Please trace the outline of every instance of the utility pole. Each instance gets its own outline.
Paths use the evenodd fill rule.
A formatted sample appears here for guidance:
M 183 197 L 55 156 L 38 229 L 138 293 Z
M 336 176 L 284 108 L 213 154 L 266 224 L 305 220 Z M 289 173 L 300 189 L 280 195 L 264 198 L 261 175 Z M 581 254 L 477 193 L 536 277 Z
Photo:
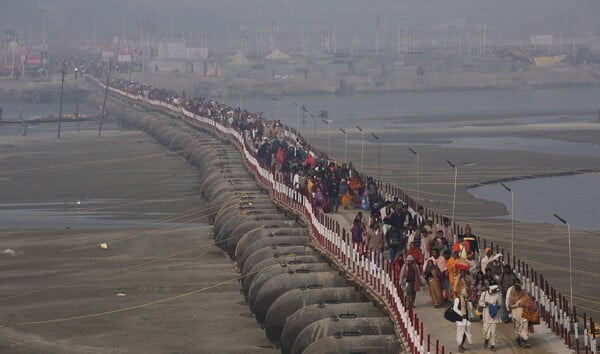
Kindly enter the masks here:
M 66 60 L 63 60 L 62 69 L 61 87 L 60 98 L 59 111 L 58 124 L 58 128 L 57 139 L 60 139 L 61 131 L 62 112 L 63 104 L 64 81 L 65 77 L 65 70 Z
M 78 81 L 78 67 L 76 66 L 74 70 L 75 74 L 75 80 L 76 100 L 76 110 L 75 115 L 77 127 L 77 132 L 80 132 L 79 117 L 79 100 Z
M 416 170 L 417 188 L 417 202 L 420 203 L 420 165 L 420 156 L 416 151 L 409 147 L 409 151 L 414 155 L 416 156 L 417 162 Z
M 556 214 L 553 214 L 555 218 L 559 220 L 559 221 L 567 226 L 568 237 L 568 241 L 569 263 L 569 274 L 570 292 L 570 296 L 571 304 L 569 305 L 573 306 L 573 280 L 572 273 L 573 275 L 572 268 L 572 257 L 571 236 L 571 231 L 570 224 L 563 218 Z
M 293 100 L 293 104 L 296 108 L 296 112 L 297 128 L 298 132 L 302 131 L 301 130 L 301 126 L 300 113 L 299 115 L 300 108 L 298 104 L 294 101 Z
M 376 29 L 376 44 L 375 42 L 376 48 L 376 56 L 379 56 L 379 49 L 380 43 L 379 44 L 380 37 L 379 39 L 380 34 L 379 23 L 379 16 L 377 16 Z
M 398 27 L 397 40 L 397 61 L 399 64 L 400 60 L 400 55 L 401 51 L 400 51 L 401 33 L 401 26 L 399 23 Z
M 449 160 L 447 160 L 447 163 L 453 168 L 455 173 L 454 176 L 454 191 L 453 195 L 452 214 L 452 225 L 455 225 L 455 219 L 454 221 L 455 215 L 456 196 L 457 182 L 457 172 L 458 170 L 456 166 Z
M 406 52 L 404 53 L 409 52 L 408 45 L 408 33 L 406 27 L 407 26 L 403 26 L 402 32 L 403 44 L 403 51 Z
M 244 52 L 244 27 L 242 23 L 240 26 L 240 50 L 243 55 Z
M 334 54 L 337 53 L 337 32 L 334 26 L 333 33 L 333 48 Z
M 359 172 L 364 173 L 364 129 L 357 125 L 354 126 L 361 132 L 361 171 Z
M 331 158 L 331 130 L 329 126 L 332 121 L 333 120 L 326 120 L 322 118 L 322 122 L 328 125 L 328 157 Z
M 347 163 L 347 147 L 348 135 L 347 131 L 341 128 L 338 129 L 343 133 L 345 137 L 344 141 L 344 164 Z
M 487 34 L 488 30 L 487 21 L 487 15 L 486 18 L 483 31 L 483 40 L 482 38 L 483 44 L 482 42 L 483 48 L 482 47 L 484 57 L 487 51 Z
M 41 10 L 42 30 L 42 49 L 41 53 L 42 59 L 41 57 L 43 69 L 44 68 L 45 70 L 47 63 L 47 48 L 46 44 L 45 27 L 45 19 L 44 14 L 45 16 L 45 10 Z
M 5 68 L 8 67 L 8 57 L 10 42 L 10 33 L 7 29 L 4 33 L 5 35 L 5 62 L 4 64 Z
M 274 26 L 274 22 L 271 18 L 270 38 L 270 42 L 271 52 L 273 52 L 275 48 L 275 43 Z
M 259 45 L 260 38 L 259 40 L 260 34 L 260 33 L 258 29 L 256 31 L 256 56 L 260 56 L 260 52 L 259 48 L 260 44 Z
M 107 97 L 110 81 L 110 77 L 112 69 L 112 61 L 113 60 L 109 61 L 109 69 L 106 84 L 105 93 L 102 108 L 100 120 L 99 130 L 98 133 L 98 137 L 102 136 L 101 135 L 103 125 L 103 121 L 105 114 L 105 109 Z
M 301 27 L 302 37 L 302 52 L 303 58 L 306 58 L 306 35 L 303 24 Z
M 387 17 L 383 16 L 383 27 L 381 31 L 381 41 L 380 46 L 385 52 L 386 42 L 386 18 Z
M 564 17 L 561 16 L 560 23 L 560 54 L 563 54 L 564 42 Z
M 371 133 L 371 134 L 376 141 L 378 145 L 378 180 L 381 181 L 381 143 L 379 137 L 372 132 Z

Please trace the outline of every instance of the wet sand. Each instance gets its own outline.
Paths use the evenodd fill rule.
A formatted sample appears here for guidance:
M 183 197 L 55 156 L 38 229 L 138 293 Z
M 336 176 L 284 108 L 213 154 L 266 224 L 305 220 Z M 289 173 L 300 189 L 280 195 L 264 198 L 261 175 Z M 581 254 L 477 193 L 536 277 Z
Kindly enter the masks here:
M 0 144 L 1 179 L 0 184 L 0 213 L 21 214 L 0 227 L 0 353 L 275 353 L 239 293 L 239 286 L 231 262 L 211 241 L 210 215 L 198 196 L 199 181 L 194 169 L 186 164 L 184 159 L 172 153 L 142 132 L 120 130 L 108 123 L 101 138 L 97 138 L 96 125 L 77 133 L 72 126 L 64 126 L 62 138 L 57 141 L 55 127 L 32 130 L 28 136 L 3 135 Z M 99 248 L 99 243 L 107 243 L 108 249 Z

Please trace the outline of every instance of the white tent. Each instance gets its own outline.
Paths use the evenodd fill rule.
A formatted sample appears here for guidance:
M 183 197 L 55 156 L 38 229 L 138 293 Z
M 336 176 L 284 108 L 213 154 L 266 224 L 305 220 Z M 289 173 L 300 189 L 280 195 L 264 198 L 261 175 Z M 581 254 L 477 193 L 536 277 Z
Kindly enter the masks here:
M 232 56 L 230 62 L 227 64 L 232 65 L 251 65 L 252 63 L 243 53 L 241 50 L 238 50 L 234 56 Z
M 288 60 L 292 58 L 280 50 L 279 49 L 275 49 L 268 55 L 264 57 L 264 59 L 269 60 Z

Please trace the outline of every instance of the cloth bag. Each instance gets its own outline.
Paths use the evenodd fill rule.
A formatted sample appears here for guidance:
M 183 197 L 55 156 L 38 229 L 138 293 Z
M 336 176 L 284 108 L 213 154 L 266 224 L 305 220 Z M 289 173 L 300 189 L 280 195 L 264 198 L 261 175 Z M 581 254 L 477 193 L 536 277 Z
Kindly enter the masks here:
M 444 313 L 444 318 L 449 321 L 452 322 L 458 322 L 462 321 L 462 316 L 459 315 L 454 311 L 453 306 L 450 306 Z
M 498 312 L 498 308 L 500 308 L 496 305 L 489 304 L 488 307 L 489 313 L 491 318 L 495 318 Z

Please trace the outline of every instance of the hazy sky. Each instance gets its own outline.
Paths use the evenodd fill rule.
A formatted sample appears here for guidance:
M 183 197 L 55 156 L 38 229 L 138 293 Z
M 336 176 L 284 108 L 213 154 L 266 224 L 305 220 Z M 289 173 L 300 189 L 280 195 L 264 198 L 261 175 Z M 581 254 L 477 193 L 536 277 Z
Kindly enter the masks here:
M 386 28 L 397 28 L 399 23 L 422 31 L 458 19 L 465 19 L 473 23 L 483 23 L 486 19 L 491 26 L 509 28 L 521 28 L 526 25 L 535 28 L 555 26 L 562 20 L 567 24 L 592 25 L 600 17 L 600 0 L 280 0 L 0 0 L 0 30 L 12 29 L 23 32 L 35 42 L 39 42 L 41 35 L 42 9 L 49 42 L 59 43 L 72 38 L 92 37 L 95 22 L 98 38 L 108 38 L 116 33 L 121 34 L 124 28 L 128 31 L 134 31 L 142 22 L 151 23 L 163 30 L 184 28 L 197 32 L 221 32 L 238 30 L 242 24 L 251 31 L 259 27 L 268 28 L 272 19 L 278 29 L 298 32 L 303 24 L 305 28 L 334 28 L 338 31 L 358 30 L 363 31 L 374 31 L 379 15 L 382 26 L 385 17 Z

